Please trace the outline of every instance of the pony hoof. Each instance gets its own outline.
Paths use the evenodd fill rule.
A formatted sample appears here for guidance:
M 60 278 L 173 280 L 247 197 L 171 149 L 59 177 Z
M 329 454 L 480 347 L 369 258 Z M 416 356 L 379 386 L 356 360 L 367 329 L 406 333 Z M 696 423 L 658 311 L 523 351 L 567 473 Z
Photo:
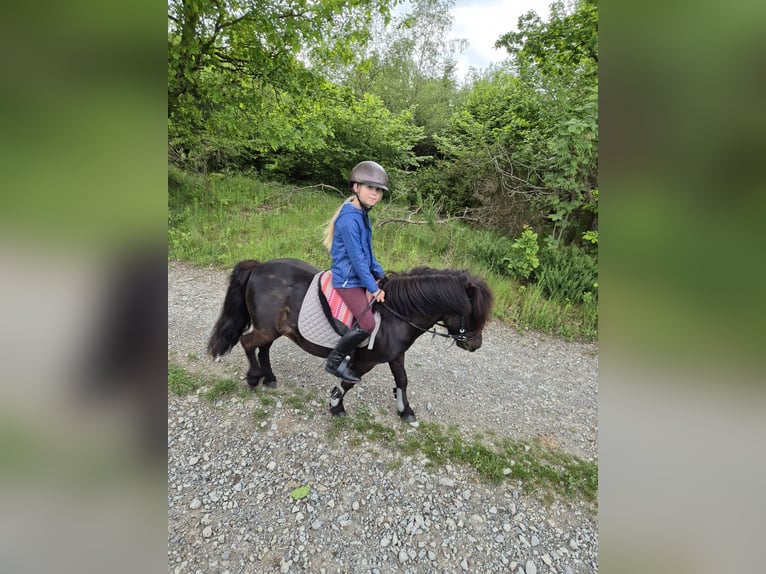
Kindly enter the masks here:
M 419 424 L 414 414 L 410 414 L 406 415 L 400 415 L 402 421 L 408 423 L 413 426 L 417 427 Z
M 337 417 L 345 417 L 346 415 L 346 411 L 345 410 L 336 412 L 331 411 L 332 416 Z
M 260 383 L 261 379 L 257 378 L 252 380 L 251 379 L 247 379 L 247 383 L 250 389 L 256 389 Z
M 268 381 L 264 381 L 264 386 L 273 389 L 277 388 L 277 381 L 275 380 L 270 380 Z
M 408 421 L 408 422 L 412 428 L 418 428 L 419 426 L 419 421 L 415 420 L 413 421 Z

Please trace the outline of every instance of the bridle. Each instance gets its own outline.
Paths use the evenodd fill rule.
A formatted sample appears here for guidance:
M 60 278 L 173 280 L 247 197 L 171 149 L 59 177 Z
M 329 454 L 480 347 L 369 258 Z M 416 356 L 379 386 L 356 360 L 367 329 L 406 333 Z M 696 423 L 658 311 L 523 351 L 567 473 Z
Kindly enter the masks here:
M 384 303 L 379 302 L 377 303 L 397 318 L 407 323 L 411 326 L 425 333 L 430 333 L 433 337 L 438 336 L 446 338 L 450 338 L 456 341 L 462 342 L 476 337 L 476 334 L 470 335 L 466 335 L 465 322 L 465 315 L 461 315 L 461 321 L 457 336 L 449 331 L 449 328 L 445 325 L 436 323 L 447 329 L 447 333 L 443 333 L 436 331 L 435 327 L 432 329 L 426 329 L 417 325 L 399 313 L 389 307 Z M 367 307 L 371 307 L 375 300 L 373 299 Z

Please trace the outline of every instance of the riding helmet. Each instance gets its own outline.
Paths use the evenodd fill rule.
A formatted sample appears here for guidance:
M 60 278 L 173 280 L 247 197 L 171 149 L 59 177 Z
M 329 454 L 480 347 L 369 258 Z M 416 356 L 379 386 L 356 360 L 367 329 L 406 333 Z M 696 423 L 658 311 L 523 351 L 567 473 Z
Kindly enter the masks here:
M 379 164 L 373 161 L 362 161 L 355 166 L 352 170 L 349 179 L 349 184 L 360 183 L 383 189 L 385 191 L 389 191 L 388 187 L 389 179 L 383 167 Z

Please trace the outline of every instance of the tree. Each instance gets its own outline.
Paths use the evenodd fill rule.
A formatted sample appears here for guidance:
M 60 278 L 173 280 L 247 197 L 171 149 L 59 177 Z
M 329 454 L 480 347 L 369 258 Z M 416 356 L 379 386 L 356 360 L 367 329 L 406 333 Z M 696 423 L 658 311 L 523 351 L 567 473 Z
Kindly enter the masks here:
M 449 39 L 453 20 L 450 12 L 455 0 L 414 0 L 408 13 L 390 20 L 381 16 L 373 17 L 369 30 L 369 42 L 349 63 L 330 58 L 316 59 L 312 63 L 329 78 L 350 88 L 358 98 L 368 93 L 378 96 L 394 115 L 409 110 L 416 125 L 421 126 L 426 137 L 418 149 L 420 156 L 435 153 L 432 137 L 445 129 L 459 102 L 458 84 L 455 75 L 455 55 L 466 49 L 467 41 Z
M 520 78 L 526 83 L 536 88 L 542 102 L 540 127 L 546 144 L 540 149 L 545 154 L 538 164 L 543 182 L 553 193 L 534 198 L 553 225 L 554 239 L 580 239 L 584 231 L 595 231 L 597 226 L 598 98 L 598 9 L 595 0 L 576 0 L 568 5 L 558 1 L 550 5 L 550 20 L 544 23 L 533 11 L 519 18 L 519 32 L 504 34 L 495 45 L 507 49 L 511 55 Z
M 306 51 L 317 50 L 334 53 L 342 58 L 349 58 L 354 45 L 367 39 L 364 26 L 328 34 L 333 23 L 353 11 L 360 22 L 369 21 L 376 12 L 387 16 L 391 0 L 168 0 L 168 129 L 170 147 L 181 156 L 188 157 L 197 153 L 207 164 L 210 153 L 224 148 L 235 154 L 266 147 L 272 138 L 246 126 L 262 121 L 275 128 L 270 106 L 275 102 L 289 101 L 318 89 L 325 80 L 309 68 L 298 56 Z
M 549 22 L 544 21 L 535 12 L 531 11 L 519 17 L 518 32 L 510 32 L 500 37 L 495 46 L 505 48 L 513 56 L 519 68 L 536 67 L 543 76 L 558 76 L 573 79 L 578 77 L 589 81 L 596 80 L 598 60 L 598 18 L 597 3 L 593 0 L 578 0 L 568 5 L 558 1 L 550 5 L 551 15 Z
M 535 225 L 551 234 L 555 241 L 579 241 L 585 231 L 594 229 L 597 218 L 598 75 L 597 8 L 593 3 L 581 2 L 569 8 L 560 3 L 552 4 L 550 22 L 544 22 L 533 12 L 519 18 L 519 31 L 501 36 L 497 45 L 507 47 L 511 55 L 510 62 L 491 69 L 475 81 L 459 112 L 453 116 L 450 127 L 438 141 L 440 150 L 446 159 L 433 172 L 433 194 L 444 193 L 443 204 L 453 210 L 478 203 L 483 221 L 513 236 L 519 235 L 524 225 Z
M 317 180 L 343 188 L 351 168 L 361 160 L 373 158 L 385 166 L 394 179 L 396 171 L 414 167 L 412 149 L 422 137 L 422 129 L 413 124 L 411 115 L 407 110 L 397 114 L 391 113 L 379 98 L 368 93 L 358 98 L 347 88 L 327 82 L 322 89 L 322 97 L 315 99 L 301 99 L 295 109 L 288 131 L 282 135 L 280 144 L 270 153 L 264 153 L 265 168 L 275 175 L 280 175 L 292 180 Z

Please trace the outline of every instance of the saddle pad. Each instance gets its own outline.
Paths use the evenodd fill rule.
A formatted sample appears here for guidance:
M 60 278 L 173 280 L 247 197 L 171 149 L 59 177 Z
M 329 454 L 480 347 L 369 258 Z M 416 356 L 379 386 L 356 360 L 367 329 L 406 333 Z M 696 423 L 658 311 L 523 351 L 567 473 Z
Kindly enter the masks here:
M 341 297 L 332 285 L 332 271 L 327 271 L 321 275 L 320 280 L 321 289 L 325 296 L 332 316 L 344 324 L 349 328 L 351 327 L 354 319 L 353 315 Z M 368 304 L 372 299 L 372 295 L 367 292 L 367 298 Z
M 318 287 L 322 272 L 315 275 L 307 291 L 301 306 L 298 322 L 298 331 L 306 340 L 320 346 L 333 349 L 342 338 L 331 325 L 326 316 L 319 298 L 320 289 Z M 361 343 L 359 347 L 373 348 L 375 338 L 380 326 L 380 312 L 374 312 L 375 328 L 369 338 Z

